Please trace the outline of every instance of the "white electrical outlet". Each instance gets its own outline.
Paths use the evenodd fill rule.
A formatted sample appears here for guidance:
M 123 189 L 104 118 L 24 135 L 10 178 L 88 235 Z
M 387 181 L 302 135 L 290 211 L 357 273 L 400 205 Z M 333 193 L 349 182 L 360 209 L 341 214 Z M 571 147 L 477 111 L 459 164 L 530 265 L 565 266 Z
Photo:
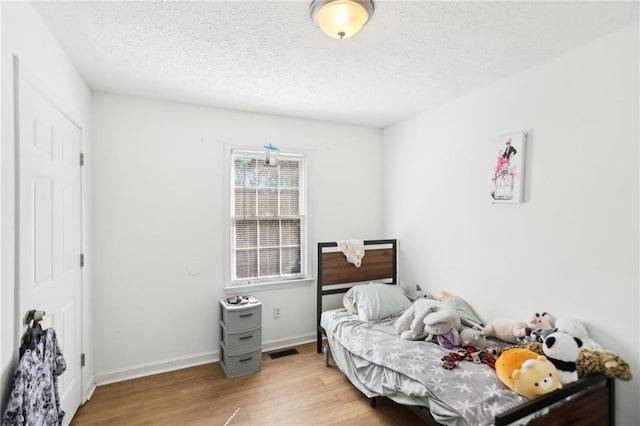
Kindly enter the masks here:
M 281 313 L 280 308 L 281 307 L 277 306 L 273 308 L 273 315 L 275 319 L 277 319 L 281 317 Z

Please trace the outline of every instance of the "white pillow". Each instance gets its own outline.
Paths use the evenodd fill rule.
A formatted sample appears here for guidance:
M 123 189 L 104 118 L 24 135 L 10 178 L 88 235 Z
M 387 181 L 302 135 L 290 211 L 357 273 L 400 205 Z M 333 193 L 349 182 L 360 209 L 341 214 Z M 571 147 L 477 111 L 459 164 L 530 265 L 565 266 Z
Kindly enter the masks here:
M 367 285 L 357 285 L 348 290 L 344 298 L 356 306 L 360 321 L 373 321 L 389 317 L 400 313 L 409 308 L 412 303 L 400 286 L 396 285 L 377 283 L 371 283 Z

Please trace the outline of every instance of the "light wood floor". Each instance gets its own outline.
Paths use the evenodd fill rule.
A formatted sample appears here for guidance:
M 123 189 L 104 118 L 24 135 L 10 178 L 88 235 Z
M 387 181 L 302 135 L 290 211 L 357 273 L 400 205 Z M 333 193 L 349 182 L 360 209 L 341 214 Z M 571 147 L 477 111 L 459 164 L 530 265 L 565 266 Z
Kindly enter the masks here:
M 332 359 L 330 368 L 323 367 L 322 355 L 315 352 L 315 343 L 296 346 L 301 353 L 272 360 L 267 354 L 263 354 L 263 369 L 259 373 L 235 379 L 226 379 L 219 362 L 98 387 L 89 401 L 79 409 L 72 422 L 72 426 L 91 425 L 224 425 L 228 426 L 243 425 L 253 426 L 278 425 L 413 425 L 422 422 L 412 411 L 385 398 L 378 398 L 378 408 L 371 408 L 368 399 L 353 387 L 346 377 L 335 366 Z

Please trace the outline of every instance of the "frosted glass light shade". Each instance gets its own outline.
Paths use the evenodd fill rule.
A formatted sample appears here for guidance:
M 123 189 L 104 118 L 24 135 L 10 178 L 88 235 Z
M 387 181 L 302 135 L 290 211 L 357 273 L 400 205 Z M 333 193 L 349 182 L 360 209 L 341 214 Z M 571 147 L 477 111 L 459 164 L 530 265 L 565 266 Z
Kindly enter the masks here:
M 341 0 L 317 1 L 312 2 L 310 7 L 312 16 L 316 24 L 321 28 L 323 32 L 331 37 L 339 39 L 349 38 L 359 32 L 373 12 L 373 4 L 371 0 L 364 1 L 348 0 Z

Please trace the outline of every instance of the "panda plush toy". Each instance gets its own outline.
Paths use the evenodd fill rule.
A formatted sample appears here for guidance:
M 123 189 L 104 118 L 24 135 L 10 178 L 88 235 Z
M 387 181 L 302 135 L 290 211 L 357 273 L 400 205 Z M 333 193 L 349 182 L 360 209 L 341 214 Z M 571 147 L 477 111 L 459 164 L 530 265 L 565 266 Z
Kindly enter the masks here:
M 545 337 L 542 349 L 548 360 L 555 366 L 558 371 L 560 382 L 564 385 L 578 380 L 579 377 L 576 368 L 576 364 L 582 345 L 582 341 L 578 338 L 562 332 L 554 332 Z

